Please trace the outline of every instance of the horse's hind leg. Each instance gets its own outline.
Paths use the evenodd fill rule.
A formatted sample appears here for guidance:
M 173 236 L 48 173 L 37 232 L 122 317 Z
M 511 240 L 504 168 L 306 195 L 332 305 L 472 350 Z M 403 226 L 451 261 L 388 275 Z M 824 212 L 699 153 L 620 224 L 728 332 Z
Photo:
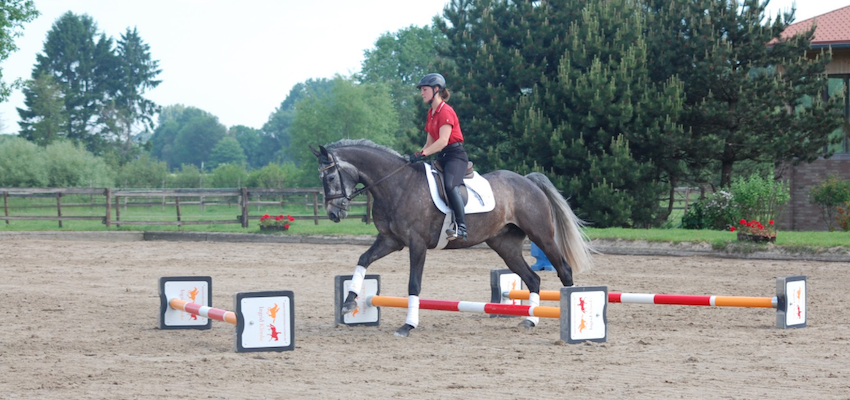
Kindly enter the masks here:
M 486 243 L 503 259 L 510 270 L 518 275 L 526 285 L 530 291 L 529 304 L 534 307 L 539 306 L 540 277 L 530 268 L 523 256 L 522 249 L 523 242 L 526 236 L 524 232 L 518 228 L 514 227 L 510 227 L 507 232 L 503 233 L 488 240 Z M 519 326 L 529 329 L 537 325 L 539 321 L 539 317 L 534 317 L 528 316 Z
M 564 287 L 569 287 L 574 285 L 572 269 L 554 239 L 548 236 L 532 236 L 530 233 L 529 237 L 543 252 L 553 265 L 561 282 Z

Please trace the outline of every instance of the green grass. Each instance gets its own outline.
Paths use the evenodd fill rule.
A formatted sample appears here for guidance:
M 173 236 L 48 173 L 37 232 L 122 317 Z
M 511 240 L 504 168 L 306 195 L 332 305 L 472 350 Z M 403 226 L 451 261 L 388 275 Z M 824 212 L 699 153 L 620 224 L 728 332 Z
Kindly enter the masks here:
M 288 214 L 298 216 L 312 216 L 312 208 L 290 203 L 284 207 L 275 206 L 251 207 L 249 228 L 243 229 L 240 224 L 190 225 L 181 227 L 166 225 L 137 225 L 106 228 L 100 221 L 63 221 L 63 228 L 58 228 L 58 221 L 11 221 L 7 226 L 0 215 L 0 231 L 105 231 L 109 230 L 130 231 L 163 231 L 260 233 L 258 217 L 267 213 L 271 215 Z M 601 239 L 643 240 L 653 242 L 706 242 L 717 248 L 726 248 L 730 244 L 737 246 L 736 234 L 726 231 L 666 229 L 587 228 L 589 238 Z M 281 235 L 376 235 L 377 231 L 373 224 L 364 224 L 359 217 L 350 217 L 340 223 L 334 223 L 328 220 L 321 208 L 319 224 L 315 225 L 313 221 L 299 219 L 293 222 L 288 232 L 267 233 Z M 806 252 L 837 246 L 850 247 L 850 232 L 808 232 L 780 231 L 775 244 L 791 251 Z M 241 211 L 237 205 L 225 205 L 207 206 L 202 211 L 198 205 L 181 206 L 181 216 L 184 221 L 211 220 L 234 220 Z M 176 207 L 150 206 L 121 208 L 121 220 L 176 221 Z M 21 206 L 38 204 L 55 206 L 55 199 L 16 199 L 10 206 L 11 215 L 56 215 L 56 208 L 21 208 Z M 106 210 L 102 207 L 85 207 L 63 208 L 63 215 L 82 216 L 103 216 Z M 358 215 L 365 213 L 364 207 L 354 207 L 349 214 Z M 81 203 L 89 198 L 71 199 Z M 63 198 L 69 203 L 74 202 Z

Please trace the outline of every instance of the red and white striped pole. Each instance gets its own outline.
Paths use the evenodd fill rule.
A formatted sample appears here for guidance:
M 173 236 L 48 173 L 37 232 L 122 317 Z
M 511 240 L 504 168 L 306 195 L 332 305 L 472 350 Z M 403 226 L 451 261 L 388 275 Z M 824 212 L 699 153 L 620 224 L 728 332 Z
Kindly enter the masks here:
M 454 301 L 419 299 L 419 309 L 447 311 L 480 313 L 504 315 L 525 316 L 533 316 L 547 318 L 561 318 L 560 307 L 552 307 L 504 304 L 461 301 Z M 408 308 L 408 298 L 381 296 L 374 295 L 367 299 L 367 304 L 371 306 L 380 307 Z
M 205 306 L 176 298 L 172 298 L 169 302 L 170 307 L 176 310 L 187 312 L 187 313 L 200 316 L 211 319 L 229 323 L 235 325 L 237 324 L 236 314 L 233 312 L 211 307 Z
M 695 295 L 657 294 L 625 293 L 608 293 L 608 303 L 615 303 L 652 304 L 699 306 L 738 307 L 763 308 L 777 308 L 778 301 L 776 297 L 752 297 L 730 296 Z M 505 293 L 506 298 L 520 300 L 528 299 L 530 291 L 526 290 L 512 290 Z M 559 301 L 561 296 L 559 291 L 540 291 L 540 300 Z

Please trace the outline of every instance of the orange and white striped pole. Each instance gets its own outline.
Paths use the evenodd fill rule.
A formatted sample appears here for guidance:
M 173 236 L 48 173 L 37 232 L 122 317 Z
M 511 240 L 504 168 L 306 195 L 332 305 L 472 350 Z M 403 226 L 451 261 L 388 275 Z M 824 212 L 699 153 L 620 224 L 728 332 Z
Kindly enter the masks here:
M 778 301 L 776 297 L 753 297 L 731 296 L 696 295 L 658 294 L 626 293 L 608 293 L 608 303 L 654 304 L 698 306 L 735 307 L 762 308 L 777 308 Z M 505 293 L 506 297 L 513 300 L 524 300 L 529 298 L 529 290 L 512 290 Z M 559 301 L 561 296 L 559 291 L 540 291 L 540 300 Z
M 233 312 L 211 307 L 201 305 L 177 298 L 169 299 L 169 305 L 171 308 L 191 314 L 236 325 L 237 321 L 236 314 Z

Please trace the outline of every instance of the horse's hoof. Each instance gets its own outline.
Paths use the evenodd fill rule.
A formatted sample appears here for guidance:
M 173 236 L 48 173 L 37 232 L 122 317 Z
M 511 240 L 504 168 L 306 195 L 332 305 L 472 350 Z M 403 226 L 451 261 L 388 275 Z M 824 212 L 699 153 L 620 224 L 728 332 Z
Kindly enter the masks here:
M 357 303 L 354 301 L 350 302 L 346 302 L 342 305 L 341 312 L 344 315 L 349 313 L 353 311 L 357 308 Z
M 525 330 L 530 330 L 534 328 L 536 326 L 535 325 L 532 321 L 525 319 L 527 320 L 524 320 L 520 323 L 518 325 L 519 328 L 523 328 Z
M 411 325 L 407 324 L 405 324 L 397 330 L 394 334 L 395 337 L 408 337 L 410 332 L 410 331 L 415 328 Z
M 353 311 L 357 308 L 356 296 L 353 292 L 349 292 L 349 293 L 342 305 L 341 309 L 341 313 L 344 315 Z

